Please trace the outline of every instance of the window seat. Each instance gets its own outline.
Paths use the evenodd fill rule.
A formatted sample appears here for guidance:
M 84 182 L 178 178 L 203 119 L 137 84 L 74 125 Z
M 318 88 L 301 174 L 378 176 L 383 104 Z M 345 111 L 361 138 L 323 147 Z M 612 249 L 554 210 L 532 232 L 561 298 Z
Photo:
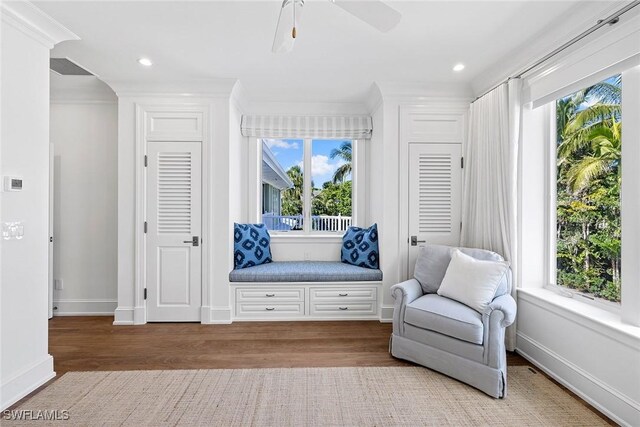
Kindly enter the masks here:
M 382 272 L 378 269 L 370 269 L 335 261 L 280 261 L 232 271 L 229 276 L 230 282 L 343 282 L 382 281 Z
M 232 271 L 229 276 L 232 293 L 234 312 L 234 320 L 272 321 L 295 320 L 379 320 L 380 302 L 379 296 L 382 289 L 382 272 L 339 262 L 315 261 L 288 261 L 271 263 Z

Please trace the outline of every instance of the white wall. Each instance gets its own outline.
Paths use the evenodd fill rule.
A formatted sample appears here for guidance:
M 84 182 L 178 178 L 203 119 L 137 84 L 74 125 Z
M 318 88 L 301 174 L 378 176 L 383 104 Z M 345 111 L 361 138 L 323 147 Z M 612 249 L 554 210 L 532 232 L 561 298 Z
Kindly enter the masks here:
M 616 316 L 593 307 L 587 306 L 582 302 L 554 294 L 548 295 L 543 289 L 518 292 L 518 314 L 517 351 L 547 373 L 618 423 L 633 426 L 640 426 L 640 340 L 633 332 L 615 327 Z
M 555 224 L 550 214 L 555 198 L 552 189 L 553 178 L 551 168 L 556 157 L 551 148 L 555 142 L 554 118 L 554 100 L 640 63 L 640 10 L 622 17 L 619 23 L 595 34 L 568 53 L 561 55 L 525 76 L 525 99 L 533 104 L 525 107 L 522 151 L 520 158 L 520 186 L 519 227 L 521 251 L 521 288 L 518 292 L 517 351 L 571 390 L 618 423 L 625 425 L 640 425 L 640 327 L 622 321 L 626 309 L 636 318 L 640 301 L 636 298 L 624 299 L 621 310 L 604 309 L 580 300 L 559 295 L 548 288 L 555 260 L 550 250 Z M 631 268 L 630 276 L 623 277 L 623 290 L 627 287 L 637 296 L 640 283 Z M 639 140 L 630 133 L 637 131 L 637 127 L 627 126 L 623 136 L 623 147 Z M 622 186 L 637 185 L 637 178 L 624 181 Z M 628 123 L 628 109 L 623 105 L 623 122 Z M 637 222 L 632 206 L 630 222 Z M 630 124 L 637 123 L 637 115 L 631 115 Z M 637 173 L 637 169 L 622 168 L 628 172 Z M 631 94 L 639 99 L 638 91 Z M 625 251 L 634 247 L 627 245 Z
M 117 105 L 114 93 L 112 102 L 53 100 L 51 106 L 50 124 L 51 140 L 54 146 L 54 279 L 63 281 L 63 290 L 54 290 L 54 315 L 113 314 L 116 307 L 117 287 Z
M 46 28 L 58 24 L 33 11 L 33 6 L 21 4 L 1 5 L 0 13 L 2 17 L 0 51 L 1 55 L 0 83 L 1 101 L 0 175 L 15 175 L 23 177 L 23 190 L 19 192 L 5 192 L 0 195 L 0 217 L 2 221 L 24 221 L 24 239 L 18 240 L 2 241 L 0 251 L 1 274 L 0 279 L 0 408 L 4 409 L 53 377 L 53 359 L 48 353 L 48 262 L 49 98 L 49 51 L 53 44 L 65 38 L 64 30 L 54 37 Z M 36 24 L 28 17 L 38 17 Z

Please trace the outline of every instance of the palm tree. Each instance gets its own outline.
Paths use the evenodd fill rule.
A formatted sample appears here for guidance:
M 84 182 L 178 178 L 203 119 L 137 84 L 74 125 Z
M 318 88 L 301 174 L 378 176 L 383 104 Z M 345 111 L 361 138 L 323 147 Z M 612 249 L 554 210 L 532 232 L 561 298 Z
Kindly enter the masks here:
M 618 183 L 620 179 L 621 135 L 620 76 L 612 82 L 604 81 L 559 101 L 557 106 L 558 146 L 558 168 L 566 171 L 567 182 L 570 190 L 574 193 L 584 190 L 595 180 L 613 171 L 618 174 Z
M 293 183 L 293 187 L 287 189 L 282 192 L 282 211 L 283 215 L 298 215 L 302 214 L 304 184 L 303 170 L 298 166 L 296 165 L 291 167 L 287 170 L 287 174 Z
M 606 109 L 600 108 L 602 104 L 619 107 L 621 99 L 621 74 L 614 78 L 606 81 L 600 82 L 590 87 L 576 92 L 570 96 L 558 100 L 556 112 L 557 114 L 557 140 L 558 144 L 563 142 L 570 132 L 586 122 L 584 119 L 588 118 L 589 113 L 592 120 L 595 112 L 606 113 Z M 586 109 L 590 111 L 582 115 L 583 120 L 574 122 L 571 129 L 566 127 L 579 113 Z M 592 108 L 588 108 L 590 103 Z
M 589 132 L 585 136 L 584 141 L 590 145 L 589 149 L 590 153 L 568 169 L 567 174 L 567 179 L 571 190 L 576 193 L 588 187 L 590 183 L 594 180 L 612 172 L 617 174 L 618 185 L 620 185 L 621 135 L 621 122 L 616 122 L 614 118 L 611 124 L 602 122 L 597 126 L 590 126 Z
M 343 141 L 339 147 L 332 150 L 330 154 L 330 158 L 333 159 L 338 158 L 344 161 L 345 163 L 337 168 L 333 175 L 332 181 L 335 185 L 340 182 L 344 182 L 347 177 L 351 174 L 352 170 L 352 145 L 351 141 Z

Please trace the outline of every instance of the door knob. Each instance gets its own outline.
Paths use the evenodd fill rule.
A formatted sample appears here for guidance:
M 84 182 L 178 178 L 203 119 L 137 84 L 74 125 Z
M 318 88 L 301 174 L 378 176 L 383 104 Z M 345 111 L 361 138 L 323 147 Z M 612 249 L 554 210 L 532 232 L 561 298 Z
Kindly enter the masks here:
M 197 236 L 193 236 L 192 240 L 186 241 L 183 242 L 185 243 L 189 243 L 193 245 L 191 246 L 199 246 L 199 237 Z
M 417 246 L 419 242 L 420 243 L 426 243 L 426 240 L 418 240 L 417 236 L 411 236 L 410 240 L 411 246 Z

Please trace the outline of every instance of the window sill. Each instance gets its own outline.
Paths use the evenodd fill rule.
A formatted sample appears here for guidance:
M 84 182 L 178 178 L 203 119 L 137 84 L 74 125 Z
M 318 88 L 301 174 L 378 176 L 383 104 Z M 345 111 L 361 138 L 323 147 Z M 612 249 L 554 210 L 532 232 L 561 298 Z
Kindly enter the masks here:
M 620 315 L 596 306 L 569 297 L 563 296 L 551 290 L 543 288 L 519 288 L 517 292 L 518 298 L 568 319 L 587 327 L 599 333 L 605 334 L 627 345 L 631 345 L 635 348 L 640 349 L 640 327 L 627 324 L 622 322 Z

